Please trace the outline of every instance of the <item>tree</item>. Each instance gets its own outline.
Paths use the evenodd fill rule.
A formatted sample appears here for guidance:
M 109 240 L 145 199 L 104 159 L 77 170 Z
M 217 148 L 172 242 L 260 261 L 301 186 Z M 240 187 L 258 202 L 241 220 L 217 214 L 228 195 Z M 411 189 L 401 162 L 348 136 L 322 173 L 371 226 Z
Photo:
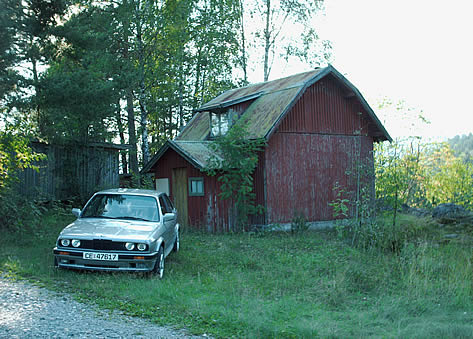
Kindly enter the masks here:
M 223 1 L 209 0 L 198 1 L 192 0 L 180 1 L 168 0 L 158 9 L 160 21 L 155 24 L 154 40 L 153 63 L 149 64 L 150 79 L 148 85 L 151 95 L 148 106 L 150 113 L 150 122 L 152 127 L 153 149 L 159 148 L 167 138 L 173 138 L 184 125 L 192 116 L 193 110 L 219 93 L 234 86 L 237 81 L 233 76 L 233 62 L 238 56 L 237 26 L 238 20 L 238 2 L 234 0 Z
M 242 123 L 236 123 L 225 135 L 218 137 L 212 145 L 214 155 L 210 158 L 208 166 L 203 170 L 209 175 L 213 176 L 218 175 L 218 180 L 221 184 L 219 197 L 224 200 L 231 200 L 233 207 L 234 224 L 233 231 L 242 230 L 247 226 L 250 215 L 258 214 L 262 212 L 262 206 L 255 205 L 255 194 L 253 190 L 253 175 L 257 165 L 259 153 L 263 151 L 266 144 L 264 139 L 257 139 L 251 140 L 247 139 L 246 125 Z
M 115 105 L 120 95 L 120 84 L 116 79 L 121 65 L 107 46 L 111 46 L 110 31 L 101 28 L 110 26 L 110 18 L 104 15 L 102 10 L 95 8 L 91 8 L 73 16 L 62 26 L 54 31 L 58 42 L 51 49 L 52 57 L 47 70 L 40 79 L 41 90 L 38 102 L 42 105 L 43 117 L 40 127 L 42 134 L 47 140 L 61 143 L 76 142 L 84 143 L 95 142 L 110 142 L 116 134 L 110 127 L 115 117 L 116 109 Z
M 287 62 L 292 57 L 296 57 L 312 66 L 318 65 L 327 61 L 330 56 L 331 46 L 330 42 L 326 40 L 320 40 L 315 29 L 311 25 L 311 21 L 317 12 L 323 8 L 323 0 L 309 1 L 311 0 L 257 0 L 254 4 L 248 11 L 251 18 L 258 26 L 258 22 L 262 23 L 255 31 L 251 33 L 254 37 L 256 42 L 256 48 L 263 48 L 263 81 L 268 81 L 274 61 L 280 57 Z M 242 44 L 242 48 L 246 47 Z
M 67 0 L 48 0 L 44 1 L 36 0 L 3 0 L 2 5 L 2 16 L 6 19 L 0 27 L 4 38 L 2 55 L 6 55 L 7 76 L 2 79 L 2 87 L 11 88 L 14 84 L 15 90 L 9 98 L 5 100 L 5 92 L 2 88 L 4 103 L 10 112 L 21 112 L 27 114 L 33 113 L 39 126 L 41 121 L 41 110 L 37 98 L 41 89 L 39 84 L 40 66 L 47 62 L 47 47 L 50 42 L 51 33 L 61 17 L 65 14 L 67 7 Z M 6 71 L 1 69 L 4 76 Z

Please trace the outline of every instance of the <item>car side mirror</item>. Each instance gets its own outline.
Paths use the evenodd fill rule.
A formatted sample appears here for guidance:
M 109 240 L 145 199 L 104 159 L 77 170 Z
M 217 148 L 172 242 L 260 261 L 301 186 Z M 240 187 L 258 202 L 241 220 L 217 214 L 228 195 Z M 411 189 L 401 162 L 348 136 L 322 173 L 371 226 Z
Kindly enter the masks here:
M 81 210 L 77 208 L 73 208 L 72 210 L 72 214 L 78 218 L 80 217 L 81 211 Z
M 163 217 L 164 222 L 170 221 L 175 219 L 175 215 L 172 213 L 166 213 Z

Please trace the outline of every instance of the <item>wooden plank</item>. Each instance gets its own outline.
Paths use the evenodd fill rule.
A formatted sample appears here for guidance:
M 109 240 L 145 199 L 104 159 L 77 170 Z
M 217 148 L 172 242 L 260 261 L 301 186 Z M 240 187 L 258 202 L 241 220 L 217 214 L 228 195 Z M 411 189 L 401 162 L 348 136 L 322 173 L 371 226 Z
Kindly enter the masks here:
M 187 168 L 174 168 L 172 171 L 172 191 L 175 205 L 178 211 L 178 221 L 180 225 L 184 227 L 188 226 L 188 204 L 187 197 L 188 199 L 187 180 Z

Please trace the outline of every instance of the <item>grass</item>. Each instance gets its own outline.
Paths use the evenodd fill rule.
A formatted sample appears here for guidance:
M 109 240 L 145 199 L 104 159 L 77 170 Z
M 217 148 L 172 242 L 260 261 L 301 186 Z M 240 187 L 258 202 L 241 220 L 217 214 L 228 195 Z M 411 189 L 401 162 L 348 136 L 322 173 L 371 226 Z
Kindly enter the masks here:
M 104 308 L 120 310 L 130 315 L 146 318 L 159 324 L 185 328 L 196 334 L 206 333 L 216 337 L 300 338 L 326 337 L 469 338 L 473 335 L 473 298 L 472 243 L 457 241 L 442 242 L 435 230 L 435 239 L 418 241 L 405 245 L 399 254 L 354 248 L 339 240 L 334 232 L 321 232 L 242 234 L 215 235 L 185 232 L 181 236 L 181 252 L 169 255 L 166 264 L 166 275 L 163 281 L 141 274 L 80 272 L 54 269 L 52 251 L 57 233 L 74 218 L 58 209 L 42 216 L 41 228 L 33 233 L 5 233 L 0 240 L 0 269 L 6 274 L 31 280 L 49 288 L 71 293 L 81 300 L 95 303 Z M 411 223 L 424 223 L 421 219 L 410 219 Z

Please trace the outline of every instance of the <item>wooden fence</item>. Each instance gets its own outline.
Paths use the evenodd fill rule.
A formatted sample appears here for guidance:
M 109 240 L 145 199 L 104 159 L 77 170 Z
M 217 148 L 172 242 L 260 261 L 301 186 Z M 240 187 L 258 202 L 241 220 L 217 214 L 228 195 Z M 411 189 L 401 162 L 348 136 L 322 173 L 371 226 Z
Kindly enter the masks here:
M 45 201 L 52 200 L 65 200 L 79 198 L 83 201 L 96 191 L 101 189 L 119 187 L 119 151 L 127 148 L 126 146 L 110 144 L 72 145 L 53 145 L 37 142 L 33 142 L 31 146 L 35 152 L 45 154 L 47 158 L 35 164 L 39 167 L 39 171 L 28 169 L 19 174 L 19 182 L 18 189 L 21 194 L 35 200 Z

